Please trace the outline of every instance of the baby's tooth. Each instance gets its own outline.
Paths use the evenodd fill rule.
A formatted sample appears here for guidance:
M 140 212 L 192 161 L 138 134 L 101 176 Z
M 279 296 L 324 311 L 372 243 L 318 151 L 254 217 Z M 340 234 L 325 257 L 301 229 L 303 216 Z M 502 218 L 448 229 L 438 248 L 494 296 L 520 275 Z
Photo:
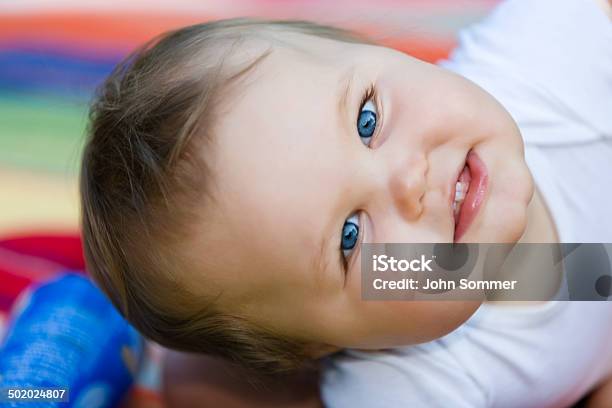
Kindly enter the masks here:
M 457 189 L 455 193 L 454 201 L 460 201 L 464 199 L 464 193 L 460 190 L 462 189 Z
M 461 201 L 465 198 L 467 191 L 467 187 L 468 187 L 466 183 L 458 182 L 456 184 L 456 188 L 454 200 L 457 201 Z

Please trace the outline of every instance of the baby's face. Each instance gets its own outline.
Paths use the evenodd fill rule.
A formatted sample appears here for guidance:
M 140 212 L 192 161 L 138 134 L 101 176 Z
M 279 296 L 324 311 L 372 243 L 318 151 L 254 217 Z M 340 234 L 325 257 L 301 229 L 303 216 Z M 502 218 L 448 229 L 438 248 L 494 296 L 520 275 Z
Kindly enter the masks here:
M 287 36 L 296 47 L 277 47 L 252 73 L 215 130 L 213 176 L 217 190 L 214 209 L 208 207 L 199 243 L 207 276 L 201 288 L 220 291 L 219 303 L 272 329 L 308 340 L 339 347 L 382 348 L 432 340 L 456 328 L 478 308 L 479 302 L 368 302 L 361 300 L 360 243 L 427 242 L 515 242 L 524 232 L 527 207 L 533 192 L 532 180 L 524 161 L 522 139 L 510 116 L 488 93 L 461 77 L 388 48 L 340 42 L 293 34 Z M 465 167 L 473 180 L 458 216 L 452 211 L 456 184 Z

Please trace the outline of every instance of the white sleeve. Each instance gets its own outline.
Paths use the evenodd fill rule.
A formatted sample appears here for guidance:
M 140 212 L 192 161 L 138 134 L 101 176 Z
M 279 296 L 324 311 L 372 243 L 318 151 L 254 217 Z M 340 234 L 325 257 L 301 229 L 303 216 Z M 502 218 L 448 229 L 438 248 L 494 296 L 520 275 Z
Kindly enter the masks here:
M 373 353 L 363 352 L 347 352 L 328 359 L 323 372 L 321 390 L 324 406 L 331 408 L 358 408 L 362 407 L 375 408 L 405 407 L 418 408 L 422 407 L 433 408 L 483 408 L 489 406 L 482 388 L 472 379 L 456 360 L 451 358 L 443 348 L 436 350 L 426 349 L 416 346 L 409 349 Z
M 526 135 L 526 140 L 538 143 L 596 140 L 606 136 L 612 138 L 612 22 L 593 0 L 507 0 L 500 5 L 483 21 L 465 30 L 460 34 L 458 48 L 441 65 L 471 79 L 493 94 L 511 113 L 521 128 L 533 133 Z

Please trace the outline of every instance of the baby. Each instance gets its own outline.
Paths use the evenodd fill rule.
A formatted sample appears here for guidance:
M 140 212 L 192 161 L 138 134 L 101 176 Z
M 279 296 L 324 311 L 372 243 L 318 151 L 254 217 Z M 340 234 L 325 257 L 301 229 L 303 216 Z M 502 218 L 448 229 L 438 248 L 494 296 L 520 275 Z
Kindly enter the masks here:
M 323 382 L 326 404 L 342 406 L 418 406 L 425 401 L 446 406 L 529 406 L 518 400 L 504 400 L 485 379 L 494 372 L 526 372 L 528 379 L 506 391 L 542 390 L 529 396 L 532 406 L 573 402 L 612 373 L 612 349 L 605 347 L 612 333 L 612 306 L 605 304 L 558 310 L 549 304 L 525 306 L 531 316 L 548 316 L 552 310 L 565 317 L 554 331 L 540 330 L 535 349 L 547 365 L 585 336 L 592 340 L 587 351 L 563 368 L 564 384 L 574 388 L 558 397 L 557 389 L 521 364 L 527 354 L 514 364 L 496 351 L 513 348 L 493 335 L 499 326 L 529 343 L 536 331 L 501 323 L 510 312 L 492 306 L 468 321 L 481 304 L 475 301 L 429 302 L 366 302 L 361 299 L 359 248 L 363 242 L 564 242 L 611 241 L 612 221 L 600 219 L 608 200 L 589 201 L 600 182 L 587 188 L 569 207 L 554 200 L 568 197 L 548 180 L 567 155 L 553 146 L 578 141 L 582 147 L 611 133 L 603 102 L 610 99 L 610 53 L 601 56 L 602 67 L 587 78 L 565 78 L 567 83 L 554 83 L 580 64 L 576 59 L 605 52 L 606 37 L 593 42 L 567 65 L 557 43 L 533 37 L 542 55 L 520 54 L 509 27 L 520 29 L 516 15 L 524 14 L 525 30 L 549 19 L 560 42 L 575 34 L 561 17 L 570 10 L 586 16 L 583 35 L 612 34 L 603 14 L 591 2 L 576 0 L 530 2 L 514 0 L 501 7 L 482 28 L 476 27 L 444 70 L 342 31 L 309 23 L 231 20 L 192 26 L 164 35 L 138 50 L 111 74 L 94 102 L 81 176 L 84 245 L 90 273 L 122 313 L 146 336 L 170 348 L 218 355 L 262 372 L 289 370 L 342 349 L 377 350 L 426 343 L 392 352 L 352 352 L 332 359 Z M 600 160 L 585 159 L 597 175 L 610 177 L 610 140 L 589 147 Z M 588 311 L 579 340 L 556 343 L 545 336 L 565 334 Z M 470 370 L 470 357 L 479 349 L 492 351 L 489 370 Z M 581 235 L 560 218 L 585 208 Z M 542 59 L 553 56 L 546 69 L 559 73 L 529 78 L 531 62 L 542 75 Z M 421 369 L 421 391 L 415 392 L 410 370 Z M 565 105 L 567 95 L 571 104 L 592 99 L 587 109 Z M 455 404 L 460 388 L 469 390 L 463 405 Z M 475 81 L 498 97 L 514 117 Z M 547 146 L 556 159 L 543 158 Z M 585 89 L 571 86 L 584 79 Z M 562 344 L 546 350 L 541 344 Z M 602 234 L 586 236 L 593 228 Z M 435 395 L 437 387 L 451 387 Z

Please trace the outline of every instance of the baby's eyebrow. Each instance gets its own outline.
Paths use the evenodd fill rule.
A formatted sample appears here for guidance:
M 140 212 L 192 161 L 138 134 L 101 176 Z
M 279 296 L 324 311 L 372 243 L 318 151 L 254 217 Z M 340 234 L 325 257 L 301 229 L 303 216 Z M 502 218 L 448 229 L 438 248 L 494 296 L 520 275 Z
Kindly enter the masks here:
M 339 118 L 343 124 L 345 118 L 349 117 L 347 108 L 349 102 L 352 89 L 351 88 L 352 84 L 355 74 L 355 68 L 351 67 L 343 74 L 339 82 L 338 95 L 338 110 Z
M 330 279 L 327 276 L 327 272 L 329 265 L 330 255 L 328 250 L 330 247 L 329 243 L 332 235 L 328 234 L 329 230 L 330 229 L 326 228 L 321 235 L 322 237 L 319 243 L 319 245 L 313 256 L 311 264 L 314 272 L 316 282 L 320 287 L 326 279 Z

